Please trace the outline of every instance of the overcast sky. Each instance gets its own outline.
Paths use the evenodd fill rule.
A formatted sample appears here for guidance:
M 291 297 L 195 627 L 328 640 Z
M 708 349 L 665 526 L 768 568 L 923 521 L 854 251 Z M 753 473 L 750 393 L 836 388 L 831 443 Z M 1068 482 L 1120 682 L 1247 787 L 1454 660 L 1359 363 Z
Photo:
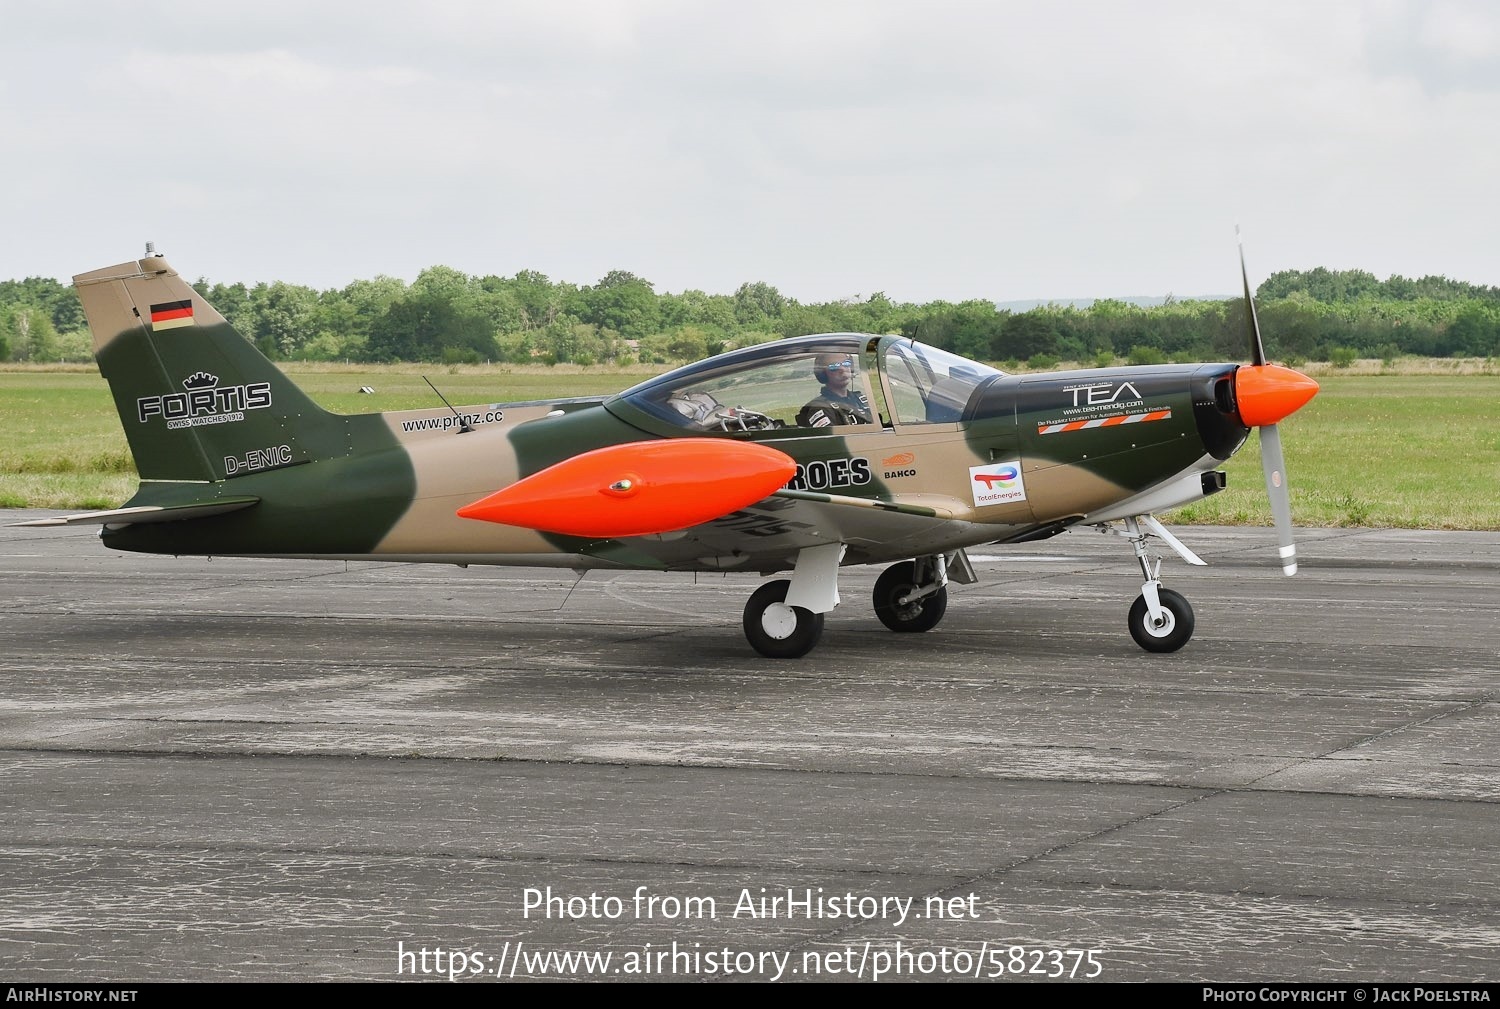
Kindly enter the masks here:
M 1322 266 L 1500 284 L 1500 6 L 1484 1 L 1023 3 L 621 0 L 518 2 L 65 2 L 0 1 L 0 279 L 70 275 L 137 257 L 150 239 L 183 274 L 218 281 L 284 280 L 326 288 L 385 273 L 410 280 L 428 264 L 507 276 L 525 268 L 583 285 L 621 268 L 653 281 L 657 291 L 730 293 L 743 282 L 762 280 L 805 302 L 885 293 L 900 301 L 1230 294 L 1239 287 L 1233 226 L 1242 225 L 1253 282 L 1276 270 Z

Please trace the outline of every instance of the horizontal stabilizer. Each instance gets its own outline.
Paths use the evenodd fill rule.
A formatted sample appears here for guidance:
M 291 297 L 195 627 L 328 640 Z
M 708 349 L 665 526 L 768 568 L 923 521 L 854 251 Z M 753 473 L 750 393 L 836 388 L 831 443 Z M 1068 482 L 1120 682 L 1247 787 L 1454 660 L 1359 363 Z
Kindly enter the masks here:
M 212 502 L 165 506 L 142 506 L 78 513 L 10 524 L 21 527 L 42 527 L 99 524 L 118 525 L 177 521 L 201 518 L 236 511 L 253 506 L 261 500 L 257 497 L 221 498 Z

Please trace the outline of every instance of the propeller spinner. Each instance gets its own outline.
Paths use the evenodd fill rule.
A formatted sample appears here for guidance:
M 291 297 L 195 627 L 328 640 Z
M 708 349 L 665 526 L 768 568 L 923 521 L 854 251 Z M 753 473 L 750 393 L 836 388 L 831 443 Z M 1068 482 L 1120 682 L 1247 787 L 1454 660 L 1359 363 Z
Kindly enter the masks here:
M 1239 247 L 1252 364 L 1238 368 L 1235 377 L 1235 391 L 1241 423 L 1260 430 L 1261 457 L 1284 573 L 1289 576 L 1297 572 L 1297 564 L 1283 450 L 1277 423 L 1311 401 L 1319 388 L 1318 383 L 1300 372 L 1266 362 L 1264 347 L 1249 283 L 1241 240 Z

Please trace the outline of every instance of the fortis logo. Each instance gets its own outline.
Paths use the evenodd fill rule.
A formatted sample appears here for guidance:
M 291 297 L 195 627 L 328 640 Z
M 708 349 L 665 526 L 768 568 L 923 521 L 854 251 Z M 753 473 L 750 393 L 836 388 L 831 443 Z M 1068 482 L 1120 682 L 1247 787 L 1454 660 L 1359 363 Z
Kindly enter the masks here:
M 267 381 L 219 388 L 219 376 L 200 371 L 182 381 L 185 392 L 138 398 L 137 403 L 138 420 L 144 424 L 154 417 L 163 417 L 170 429 L 243 420 L 245 410 L 266 408 L 272 405 L 271 385 Z

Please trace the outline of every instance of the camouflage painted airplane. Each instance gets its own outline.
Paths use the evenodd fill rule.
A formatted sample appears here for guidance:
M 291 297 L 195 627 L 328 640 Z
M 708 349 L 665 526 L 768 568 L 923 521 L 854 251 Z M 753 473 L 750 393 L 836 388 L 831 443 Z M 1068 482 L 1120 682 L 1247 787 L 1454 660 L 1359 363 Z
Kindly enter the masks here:
M 975 582 L 966 547 L 1037 540 L 1082 524 L 1107 528 L 1129 541 L 1145 579 L 1127 619 L 1134 640 L 1153 653 L 1178 650 L 1194 633 L 1194 613 L 1182 595 L 1161 586 L 1158 540 L 1193 565 L 1203 563 L 1152 514 L 1209 496 L 1226 486 L 1220 465 L 1258 428 L 1286 574 L 1297 568 L 1277 422 L 1310 400 L 1318 385 L 1302 374 L 1267 363 L 1245 279 L 1252 362 L 1112 368 L 1014 376 L 902 337 L 841 333 L 788 339 L 730 352 L 671 371 L 613 396 L 346 416 L 329 413 L 313 403 L 148 246 L 148 257 L 74 277 L 141 480 L 137 493 L 121 508 L 40 520 L 29 525 L 99 524 L 106 547 L 152 553 L 684 571 L 792 572 L 755 590 L 744 611 L 744 634 L 762 655 L 788 658 L 809 653 L 840 598 L 837 585 L 842 565 L 892 563 L 874 585 L 874 611 L 892 631 L 929 631 L 945 616 L 948 582 Z

